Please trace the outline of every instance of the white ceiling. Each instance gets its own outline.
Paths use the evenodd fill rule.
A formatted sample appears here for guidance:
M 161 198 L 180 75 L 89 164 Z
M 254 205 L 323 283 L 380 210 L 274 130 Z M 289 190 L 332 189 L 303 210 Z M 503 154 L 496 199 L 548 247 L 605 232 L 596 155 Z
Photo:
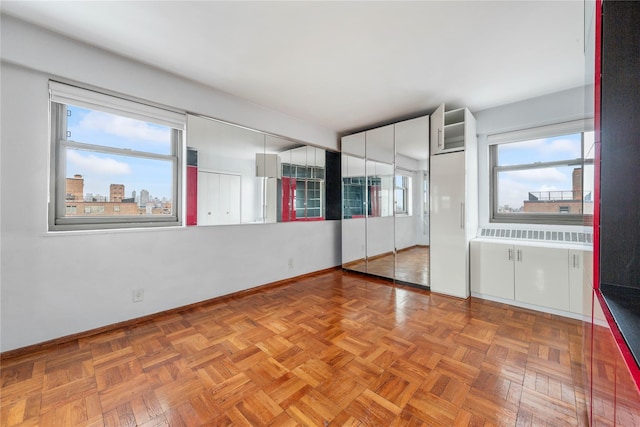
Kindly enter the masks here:
M 327 1 L 316 2 L 120 1 L 1 1 L 2 12 L 88 43 L 155 66 L 237 96 L 342 133 L 430 111 L 443 101 L 452 107 L 466 106 L 475 111 L 578 86 L 584 84 L 583 25 L 583 1 L 450 1 L 341 2 Z

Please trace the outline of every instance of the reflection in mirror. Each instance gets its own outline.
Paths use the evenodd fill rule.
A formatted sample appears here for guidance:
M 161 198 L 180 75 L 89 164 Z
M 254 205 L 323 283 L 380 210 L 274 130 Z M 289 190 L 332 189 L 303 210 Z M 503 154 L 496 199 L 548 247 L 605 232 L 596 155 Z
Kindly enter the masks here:
M 394 125 L 386 125 L 365 132 L 366 144 L 366 158 L 368 193 L 369 198 L 366 228 L 366 246 L 367 272 L 374 275 L 393 279 L 395 262 L 393 206 L 394 142 Z
M 367 180 L 367 194 L 368 200 L 366 230 L 366 247 L 367 273 L 383 277 L 394 278 L 394 235 L 393 200 L 393 176 L 394 171 L 393 164 L 384 163 L 371 160 L 366 160 Z
M 365 225 L 367 208 L 365 162 L 364 158 L 348 155 L 343 152 L 341 156 L 343 206 L 342 235 L 342 263 L 344 268 L 355 271 L 366 272 L 366 242 Z
M 298 142 L 229 124 L 212 119 L 188 115 L 188 146 L 198 152 L 197 225 L 212 225 L 266 223 L 325 219 L 325 150 L 304 145 Z
M 256 166 L 257 154 L 264 155 L 265 138 L 263 134 L 202 117 L 188 116 L 188 145 L 198 151 L 198 208 L 197 225 L 210 225 L 233 224 L 262 222 L 261 206 L 255 203 L 260 191 L 260 181 L 256 176 L 256 169 L 264 169 L 264 164 Z
M 429 192 L 428 169 L 429 146 L 428 141 L 429 128 L 428 117 L 421 117 L 396 124 L 396 147 L 394 188 L 395 202 L 395 236 L 396 258 L 395 279 L 402 282 L 424 286 L 429 286 Z
M 325 216 L 325 150 L 309 146 L 300 146 L 282 153 L 282 221 L 302 221 L 323 220 Z

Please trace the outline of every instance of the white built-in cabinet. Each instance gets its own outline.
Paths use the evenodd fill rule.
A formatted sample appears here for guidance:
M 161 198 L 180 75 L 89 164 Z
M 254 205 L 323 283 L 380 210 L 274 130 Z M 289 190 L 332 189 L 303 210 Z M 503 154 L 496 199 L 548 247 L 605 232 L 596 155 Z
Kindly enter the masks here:
M 569 310 L 569 287 L 568 250 L 564 249 L 544 247 L 527 247 L 516 245 L 514 262 L 515 268 L 514 282 L 515 288 L 515 300 L 526 303 L 567 311 Z
M 588 274 L 584 271 L 585 255 L 591 252 L 575 249 L 569 249 L 564 247 L 503 243 L 474 240 L 470 243 L 471 253 L 471 289 L 474 294 L 481 297 L 496 297 L 503 300 L 509 300 L 526 304 L 583 315 L 590 315 L 590 299 Z
M 467 108 L 455 110 L 450 115 L 451 120 L 455 122 L 455 126 L 447 126 L 447 113 L 442 104 L 431 117 L 431 142 L 432 154 L 430 158 L 430 285 L 431 291 L 467 299 L 470 294 L 469 241 L 476 236 L 478 222 L 477 153 L 476 121 Z
M 220 173 L 214 172 L 198 171 L 198 225 L 216 225 L 237 224 L 241 223 L 240 216 L 241 175 L 237 174 Z
M 472 276 L 471 285 L 472 292 L 495 297 L 511 300 L 515 300 L 515 288 L 514 284 L 515 268 L 514 258 L 515 254 L 515 250 L 514 245 L 497 244 L 484 242 L 473 241 L 470 243 L 471 253 L 471 272 Z
M 431 123 L 430 139 L 431 143 L 431 151 L 432 155 L 456 151 L 460 151 L 465 149 L 465 145 L 469 140 L 469 123 L 473 120 L 468 108 L 462 108 L 446 111 L 444 104 L 441 104 L 433 113 L 430 117 Z

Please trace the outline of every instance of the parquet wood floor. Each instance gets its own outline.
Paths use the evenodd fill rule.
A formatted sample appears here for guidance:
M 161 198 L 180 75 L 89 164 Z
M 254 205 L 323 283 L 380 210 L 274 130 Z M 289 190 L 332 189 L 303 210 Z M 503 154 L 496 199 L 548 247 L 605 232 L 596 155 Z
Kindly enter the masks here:
M 172 314 L 166 314 L 133 327 L 122 328 L 73 341 L 53 349 L 1 360 L 1 426 L 8 426 L 368 426 L 566 426 L 586 424 L 586 411 L 581 378 L 582 322 L 477 299 L 461 300 L 397 286 L 381 280 L 334 269 L 237 298 L 220 300 Z

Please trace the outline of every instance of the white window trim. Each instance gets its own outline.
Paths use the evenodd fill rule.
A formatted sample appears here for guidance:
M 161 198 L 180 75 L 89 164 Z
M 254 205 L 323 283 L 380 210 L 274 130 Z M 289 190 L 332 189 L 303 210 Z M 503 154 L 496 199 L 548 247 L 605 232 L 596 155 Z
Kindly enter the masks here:
M 412 194 L 412 172 L 408 170 L 397 168 L 394 177 L 394 199 L 396 190 L 402 190 L 404 197 L 404 205 L 405 209 L 401 211 L 397 211 L 397 200 L 394 200 L 394 212 L 396 216 L 412 216 L 412 205 L 413 201 Z M 407 185 L 400 187 L 396 185 L 396 179 L 397 175 L 403 177 L 403 181 Z
M 103 111 L 132 118 L 182 130 L 186 128 L 186 114 L 126 99 L 116 95 L 110 95 L 54 81 L 49 82 L 50 101 L 62 104 L 69 104 L 85 108 Z
M 589 131 L 593 130 L 594 126 L 594 120 L 592 118 L 571 121 L 531 128 L 524 129 L 488 135 L 487 140 L 489 146 L 494 145 L 543 138 Z
M 186 114 L 130 100 L 120 96 L 110 95 L 50 80 L 49 84 L 50 100 L 50 122 L 51 136 L 49 218 L 49 231 L 68 231 L 182 226 L 183 213 L 183 182 L 185 151 Z M 64 153 L 67 147 L 91 148 L 91 144 L 82 144 L 60 137 L 59 131 L 64 128 L 65 117 L 61 114 L 62 106 L 68 104 L 84 108 L 105 112 L 169 127 L 178 131 L 173 133 L 173 152 L 169 155 L 126 151 L 126 156 L 139 156 L 147 158 L 161 158 L 165 160 L 172 160 L 175 173 L 172 198 L 174 214 L 168 217 L 134 216 L 119 216 L 94 218 L 84 217 L 66 217 L 65 213 L 66 175 L 64 166 L 65 162 Z M 98 151 L 122 154 L 121 150 L 103 146 L 96 146 Z

